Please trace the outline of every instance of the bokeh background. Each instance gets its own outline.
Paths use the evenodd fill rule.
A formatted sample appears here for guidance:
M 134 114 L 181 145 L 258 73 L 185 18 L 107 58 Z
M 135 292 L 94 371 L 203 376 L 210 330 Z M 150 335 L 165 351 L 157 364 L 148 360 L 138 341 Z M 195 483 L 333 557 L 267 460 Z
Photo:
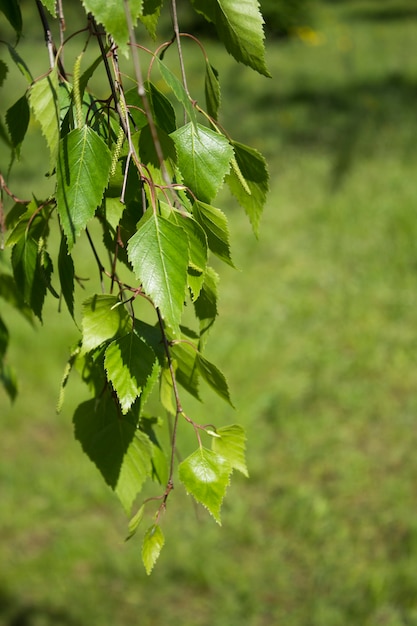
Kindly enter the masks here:
M 180 487 L 175 490 L 163 524 L 167 543 L 150 579 L 141 565 L 139 538 L 125 543 L 126 519 L 116 499 L 72 437 L 72 410 L 83 392 L 73 380 L 61 415 L 55 414 L 60 378 L 77 331 L 65 315 L 56 316 L 56 302 L 48 304 L 44 326 L 34 330 L 1 302 L 2 312 L 12 332 L 9 360 L 19 371 L 20 393 L 13 407 L 0 389 L 0 624 L 6 626 L 94 625 L 189 626 L 417 626 L 417 4 L 412 0 L 320 0 L 282 2 L 264 0 L 270 80 L 234 62 L 200 25 L 212 64 L 219 69 L 223 95 L 222 121 L 235 139 L 261 149 L 269 161 L 271 190 L 257 241 L 245 217 L 225 191 L 218 202 L 230 217 L 234 258 L 240 271 L 221 267 L 220 318 L 209 343 L 209 357 L 225 371 L 238 409 L 234 412 L 208 392 L 204 406 L 195 406 L 196 418 L 220 423 L 242 422 L 247 430 L 250 480 L 235 475 L 224 505 L 221 528 L 202 510 L 196 511 Z M 11 183 L 16 193 L 45 189 L 48 182 L 38 177 L 39 154 L 47 152 L 36 125 L 32 127 Z M 34 12 L 33 28 L 19 49 L 35 75 L 46 62 L 46 53 Z M 202 90 L 202 66 L 197 54 L 190 54 L 188 64 L 192 89 Z M 9 83 L 10 105 L 22 94 L 26 86 L 17 75 Z

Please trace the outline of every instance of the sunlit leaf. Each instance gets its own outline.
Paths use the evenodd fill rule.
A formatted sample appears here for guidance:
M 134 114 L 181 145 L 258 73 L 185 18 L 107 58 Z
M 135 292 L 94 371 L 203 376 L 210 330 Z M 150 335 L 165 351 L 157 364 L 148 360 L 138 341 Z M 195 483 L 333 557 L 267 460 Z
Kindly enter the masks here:
M 89 298 L 83 303 L 82 312 L 82 327 L 83 347 L 85 351 L 91 350 L 101 345 L 104 341 L 108 341 L 118 335 L 123 335 L 129 332 L 132 327 L 132 321 L 125 308 L 115 296 L 98 294 Z
M 150 575 L 155 564 L 160 555 L 163 546 L 165 542 L 164 536 L 159 525 L 154 524 L 146 531 L 143 542 L 142 549 L 142 560 L 147 574 Z
M 235 267 L 231 258 L 228 221 L 224 213 L 219 209 L 200 201 L 196 200 L 193 206 L 193 214 L 198 223 L 202 226 L 206 234 L 209 248 L 220 259 L 233 267 Z
M 109 179 L 111 163 L 111 153 L 101 137 L 87 126 L 73 130 L 61 139 L 60 144 L 57 174 L 57 207 L 63 229 L 67 238 L 69 251 L 74 244 L 78 235 L 86 226 L 88 222 L 94 215 L 98 205 L 100 204 Z
M 35 116 L 39 122 L 50 151 L 51 167 L 55 165 L 58 151 L 59 139 L 59 129 L 60 123 L 58 105 L 58 77 L 56 67 L 44 78 L 35 82 L 30 89 L 29 94 L 29 99 L 30 105 Z
M 227 487 L 229 483 L 229 479 L 232 469 L 228 461 L 222 456 L 208 449 L 201 447 L 184 460 L 179 466 L 179 478 L 184 485 L 188 493 L 192 495 L 196 501 L 200 503 L 207 508 L 217 522 L 221 524 L 220 512 L 222 503 Z
M 221 187 L 224 179 L 229 170 L 233 151 L 227 139 L 223 136 L 201 125 L 194 126 L 190 122 L 171 134 L 176 146 L 178 155 L 178 164 L 184 183 L 199 200 L 210 203 Z
M 245 432 L 242 426 L 235 424 L 234 425 L 226 426 L 216 429 L 216 437 L 213 438 L 212 443 L 212 450 L 226 458 L 232 467 L 248 477 L 248 473 L 245 456 L 246 444 L 246 437 Z
M 127 54 L 127 44 L 129 40 L 129 34 L 124 7 L 124 2 L 120 0 L 106 0 L 104 3 L 103 0 L 81 0 L 87 13 L 93 13 L 97 22 L 103 24 L 107 33 L 112 35 L 122 54 Z M 127 4 L 130 10 L 132 22 L 135 27 L 138 17 L 142 12 L 143 0 L 130 0 Z

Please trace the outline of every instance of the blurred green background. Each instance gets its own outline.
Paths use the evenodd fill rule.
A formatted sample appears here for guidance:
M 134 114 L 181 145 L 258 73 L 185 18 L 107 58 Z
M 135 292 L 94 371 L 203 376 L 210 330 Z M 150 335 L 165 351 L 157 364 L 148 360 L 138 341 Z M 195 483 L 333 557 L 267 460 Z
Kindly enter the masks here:
M 8 360 L 20 370 L 20 394 L 12 408 L 0 390 L 2 429 L 0 463 L 0 624 L 7 626 L 75 625 L 286 626 L 417 626 L 417 8 L 413 0 L 312 0 L 306 14 L 301 10 L 282 31 L 268 27 L 267 57 L 273 79 L 266 79 L 235 63 L 213 40 L 208 46 L 211 63 L 219 69 L 224 102 L 222 120 L 235 139 L 256 146 L 268 158 L 272 184 L 258 242 L 253 236 L 245 217 L 225 192 L 219 202 L 229 215 L 235 260 L 241 271 L 221 269 L 220 318 L 209 345 L 209 356 L 226 372 L 237 407 L 235 413 L 209 393 L 204 406 L 194 407 L 195 418 L 218 423 L 242 422 L 247 428 L 249 481 L 235 475 L 224 505 L 222 529 L 201 509 L 197 513 L 179 485 L 170 501 L 163 527 L 167 543 L 150 579 L 141 565 L 139 539 L 124 543 L 127 523 L 118 503 L 72 437 L 72 409 L 83 393 L 74 379 L 62 415 L 55 412 L 61 374 L 76 332 L 65 314 L 57 317 L 55 301 L 49 304 L 44 325 L 34 331 L 2 303 L 2 312 L 13 332 Z M 46 184 L 36 178 L 38 151 L 46 151 L 36 127 L 30 129 L 36 145 L 28 139 L 12 181 L 15 192 L 25 195 L 35 179 L 35 192 Z M 43 43 L 29 37 L 20 50 L 34 68 L 46 61 Z M 191 54 L 192 89 L 201 89 L 201 60 Z M 10 104 L 23 93 L 24 84 L 15 79 Z

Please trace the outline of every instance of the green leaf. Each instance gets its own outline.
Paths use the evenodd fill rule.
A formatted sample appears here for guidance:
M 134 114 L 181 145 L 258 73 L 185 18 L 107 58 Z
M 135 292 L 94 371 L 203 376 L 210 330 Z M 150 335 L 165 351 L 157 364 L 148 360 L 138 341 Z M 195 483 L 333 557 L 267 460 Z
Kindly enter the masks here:
M 214 391 L 234 408 L 230 395 L 228 385 L 226 379 L 221 371 L 212 363 L 206 359 L 200 354 L 197 355 L 196 363 L 199 372 L 201 376 Z
M 203 340 L 204 335 L 212 326 L 218 314 L 217 302 L 218 300 L 218 288 L 217 288 L 219 279 L 218 275 L 211 267 L 207 267 L 204 277 L 204 281 L 198 298 L 194 302 L 194 308 L 196 316 L 200 323 L 200 345 Z
M 7 75 L 8 71 L 8 67 L 1 59 L 0 61 L 0 87 L 2 86 L 5 79 Z
M 231 160 L 233 156 L 233 151 L 227 139 L 223 136 L 201 125 L 194 126 L 190 123 L 171 134 L 177 148 L 178 164 L 184 183 L 198 199 L 204 202 L 211 202 L 218 192 L 229 169 Z
M 14 278 L 18 287 L 21 291 L 24 297 L 25 301 L 31 308 L 37 317 L 42 321 L 42 311 L 47 289 L 50 284 L 50 279 L 52 272 L 52 265 L 50 259 L 45 250 L 39 248 L 38 243 L 29 237 L 22 237 L 13 248 L 12 253 L 12 262 Z
M 87 13 L 91 12 L 94 15 L 97 22 L 103 24 L 107 33 L 112 35 L 121 53 L 127 56 L 129 34 L 124 7 L 124 2 L 120 0 L 106 0 L 104 3 L 103 0 L 81 0 Z M 129 5 L 133 26 L 136 26 L 138 16 L 142 14 L 142 0 L 129 0 L 128 7 Z
M 158 524 L 154 524 L 146 531 L 143 542 L 142 549 L 142 560 L 147 574 L 150 575 L 155 564 L 160 554 L 165 541 L 164 536 L 160 527 Z
M 174 109 L 170 101 L 154 84 L 147 80 L 145 87 L 151 107 L 154 121 L 157 126 L 168 134 L 176 130 L 176 118 Z
M 19 152 L 20 146 L 25 136 L 29 124 L 30 112 L 26 95 L 24 95 L 15 102 L 6 112 L 6 121 L 13 147 Z
M 256 150 L 243 144 L 236 142 L 232 142 L 239 171 L 237 173 L 233 168 L 226 180 L 230 189 L 246 212 L 252 225 L 255 235 L 258 235 L 259 223 L 266 200 L 267 194 L 269 187 L 269 176 L 266 162 L 263 156 Z
M 131 331 L 132 327 L 132 321 L 125 308 L 117 297 L 109 295 L 97 295 L 97 294 L 84 301 L 82 308 L 82 344 L 85 351 L 89 351 L 99 346 L 104 342 L 114 338 L 117 335 L 124 335 Z
M 85 125 L 82 129 L 74 129 L 60 141 L 57 175 L 57 208 L 63 230 L 67 238 L 69 251 L 74 245 L 76 238 L 94 215 L 97 207 L 100 204 L 109 179 L 111 163 L 111 152 L 98 134 Z
M 17 383 L 16 376 L 14 370 L 10 366 L 0 359 L 0 382 L 3 386 L 7 394 L 12 402 L 14 401 L 17 395 Z
M 189 343 L 182 342 L 176 343 L 171 347 L 171 353 L 176 363 L 176 381 L 194 397 L 200 401 L 198 382 L 199 382 L 198 374 L 198 370 L 196 362 L 197 354 L 197 348 L 192 346 Z
M 40 125 L 50 151 L 50 164 L 51 170 L 55 165 L 58 152 L 59 138 L 59 129 L 60 123 L 58 105 L 58 77 L 57 70 L 55 67 L 47 76 L 32 85 L 29 92 L 29 101 L 33 112 Z
M 158 375 L 159 369 L 155 354 L 149 346 L 134 333 L 131 333 L 115 340 L 109 345 L 105 353 L 105 358 L 104 365 L 107 372 L 107 376 L 117 394 L 123 414 L 128 411 L 136 399 L 149 384 L 150 381 L 155 381 L 155 374 Z
M 141 97 L 139 96 L 138 89 L 135 87 L 128 90 L 125 94 L 125 98 L 127 106 L 129 110 L 129 114 L 133 121 L 135 126 L 135 132 L 141 129 L 148 124 L 148 121 L 146 115 L 143 110 L 143 102 Z
M 143 518 L 145 507 L 145 505 L 143 504 L 129 522 L 128 528 L 129 532 L 128 536 L 126 537 L 126 541 L 128 540 L 136 534 L 137 529 L 139 526 Z
M 42 0 L 42 4 L 46 7 L 53 17 L 56 17 L 56 0 Z
M 221 524 L 220 512 L 222 503 L 229 481 L 230 476 L 232 469 L 228 461 L 222 456 L 204 447 L 200 447 L 179 465 L 179 478 L 184 485 L 188 493 L 192 495 L 196 501 L 200 503 L 207 508 L 217 522 Z
M 270 78 L 270 74 L 266 66 L 264 41 L 263 20 L 259 8 L 258 0 L 215 0 L 208 6 L 207 0 L 192 0 L 196 10 L 204 15 L 208 19 L 214 23 L 219 37 L 223 42 L 228 52 L 233 55 L 236 60 L 252 68 L 262 74 Z
M 9 341 L 9 332 L 1 317 L 0 318 L 0 359 L 2 359 L 6 353 Z
M 0 0 L 0 11 L 2 11 L 6 17 L 10 24 L 16 32 L 19 37 L 22 30 L 22 17 L 20 8 L 19 3 L 15 0 Z
M 136 234 L 128 242 L 128 256 L 138 280 L 140 280 L 147 295 L 152 298 L 155 306 L 159 308 L 162 316 L 170 328 L 177 334 L 183 308 L 187 278 L 188 256 L 188 245 L 187 238 L 182 229 L 164 218 L 152 213 L 148 213 L 149 218 L 140 220 Z
M 28 67 L 25 62 L 20 56 L 17 52 L 12 46 L 8 45 L 8 49 L 11 57 L 17 66 L 19 70 L 29 84 L 32 83 L 33 79 L 32 75 Z M 2 0 L 6 2 L 9 0 Z
M 71 315 L 74 319 L 74 279 L 75 273 L 73 259 L 69 253 L 66 238 L 62 235 L 58 259 L 58 270 L 62 293 L 66 304 Z
M 156 29 L 163 1 L 164 0 L 143 0 L 143 14 L 138 18 L 144 25 L 153 39 L 157 38 L 156 37 Z
M 155 59 L 162 77 L 168 86 L 172 91 L 177 100 L 182 104 L 194 128 L 196 128 L 197 124 L 195 111 L 189 96 L 182 83 L 170 69 L 157 57 Z
M 28 322 L 32 323 L 33 319 L 31 309 L 25 304 L 21 288 L 20 290 L 12 275 L 6 274 L 0 274 L 0 297 L 2 298 L 17 310 Z
M 5 144 L 10 148 L 12 148 L 12 146 L 8 133 L 4 124 L 1 118 L 0 119 L 0 137 Z
M 94 399 L 84 402 L 77 407 L 73 419 L 76 439 L 80 442 L 84 451 L 98 468 L 107 484 L 113 489 L 119 498 L 125 510 L 129 512 L 135 498 L 141 489 L 145 480 L 151 471 L 152 446 L 148 436 L 136 428 L 136 422 L 129 420 L 130 415 L 123 418 L 110 394 L 105 394 L 99 400 Z
M 199 201 L 195 201 L 193 208 L 193 215 L 203 228 L 207 236 L 208 245 L 211 251 L 219 258 L 231 266 L 235 267 L 231 258 L 229 238 L 229 231 L 227 219 L 224 213 L 219 209 Z
M 212 443 L 212 447 L 213 451 L 227 459 L 233 469 L 236 469 L 247 477 L 249 476 L 247 468 L 245 455 L 246 445 L 246 436 L 243 427 L 235 424 L 216 429 L 216 437 L 213 438 Z
M 219 111 L 221 98 L 220 91 L 220 87 L 217 70 L 206 60 L 205 90 L 205 96 L 207 112 L 214 120 L 217 120 Z

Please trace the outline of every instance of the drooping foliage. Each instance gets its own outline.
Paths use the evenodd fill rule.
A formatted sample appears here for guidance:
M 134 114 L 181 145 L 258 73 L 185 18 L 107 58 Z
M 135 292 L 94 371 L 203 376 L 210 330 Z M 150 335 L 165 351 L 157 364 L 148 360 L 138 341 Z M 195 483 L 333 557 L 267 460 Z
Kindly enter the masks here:
M 233 469 L 248 475 L 245 458 L 245 434 L 241 425 L 199 424 L 184 410 L 184 392 L 200 399 L 200 383 L 208 386 L 233 407 L 224 373 L 204 356 L 208 333 L 217 318 L 218 276 L 209 261 L 214 257 L 233 267 L 226 213 L 217 204 L 218 191 L 225 183 L 245 211 L 256 235 L 268 188 L 266 161 L 259 152 L 229 136 L 219 121 L 221 97 L 220 76 L 207 57 L 203 44 L 190 34 L 180 32 L 175 0 L 171 4 L 173 38 L 151 50 L 142 43 L 156 37 L 163 0 L 82 0 L 86 19 L 77 27 L 78 55 L 70 60 L 66 42 L 72 39 L 71 24 L 65 21 L 66 1 L 38 0 L 39 25 L 46 39 L 44 72 L 33 77 L 29 59 L 20 58 L 19 41 L 25 30 L 25 12 L 16 0 L 0 3 L 0 19 L 8 21 L 16 37 L 0 43 L 8 61 L 0 60 L 0 87 L 8 89 L 8 64 L 15 64 L 28 83 L 25 91 L 6 111 L 0 110 L 0 143 L 10 156 L 8 171 L 0 172 L 1 190 L 0 218 L 1 240 L 0 297 L 31 321 L 41 320 L 46 296 L 56 297 L 59 312 L 64 304 L 80 331 L 79 341 L 69 357 L 62 380 L 60 407 L 73 370 L 86 383 L 86 398 L 77 406 L 73 418 L 75 437 L 116 495 L 129 516 L 146 481 L 156 482 L 156 496 L 140 503 L 129 524 L 129 538 L 147 516 L 151 518 L 143 537 L 142 556 L 147 573 L 151 571 L 165 542 L 160 522 L 176 479 L 220 523 L 221 506 Z M 209 3 L 193 0 L 189 6 L 214 25 L 227 51 L 239 61 L 268 77 L 264 53 L 262 19 L 257 0 L 216 0 Z M 9 185 L 8 178 L 12 167 L 21 167 L 20 153 L 31 119 L 39 124 L 50 155 L 41 167 L 55 183 L 53 195 L 24 201 Z M 197 102 L 187 85 L 187 61 L 181 45 L 184 37 L 192 38 L 201 60 L 205 104 Z M 5 322 L 0 316 L 0 380 L 12 401 L 17 393 L 16 376 L 7 359 L 9 333 Z M 185 420 L 195 432 L 197 449 L 176 467 L 179 420 Z M 79 256 L 90 250 L 92 274 L 100 274 L 99 289 L 90 290 L 78 271 Z M 96 76 L 106 85 L 107 97 L 95 95 Z M 161 431 L 169 424 L 169 448 L 163 449 Z M 52 39 L 54 29 L 61 36 L 59 45 Z M 177 57 L 179 70 L 171 69 Z

